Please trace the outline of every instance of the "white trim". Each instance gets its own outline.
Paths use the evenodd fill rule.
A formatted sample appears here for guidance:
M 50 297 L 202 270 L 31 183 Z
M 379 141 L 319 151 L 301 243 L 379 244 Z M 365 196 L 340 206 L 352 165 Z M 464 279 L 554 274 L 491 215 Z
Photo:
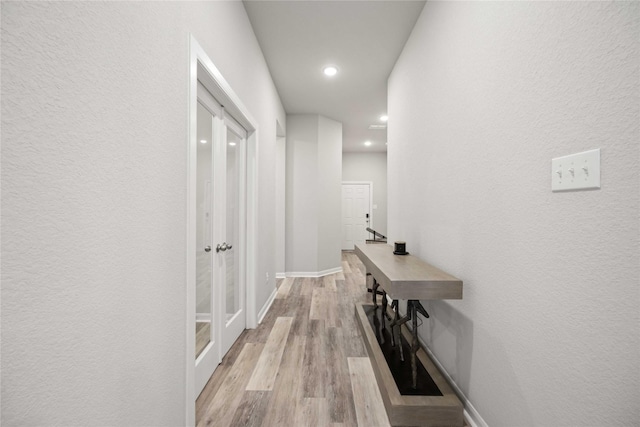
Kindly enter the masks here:
M 256 130 L 256 122 L 247 109 L 216 67 L 205 52 L 199 45 L 191 34 L 191 41 L 196 44 L 198 51 L 198 61 L 196 73 L 196 80 L 199 72 L 201 77 L 201 81 L 206 88 L 214 97 L 219 102 L 223 105 L 225 109 L 247 132 L 249 134 Z
M 458 396 L 458 398 L 462 401 L 464 408 L 463 414 L 470 425 L 470 427 L 488 427 L 488 425 L 481 416 L 459 387 L 453 380 L 444 367 L 439 361 L 434 354 L 424 342 L 420 336 L 419 338 L 419 342 L 450 385 Z
M 193 35 L 189 34 L 188 100 L 187 171 L 186 223 L 186 275 L 185 304 L 186 331 L 185 426 L 195 426 L 195 322 L 196 318 L 195 273 L 196 246 L 195 237 L 195 215 L 194 208 L 196 177 L 196 157 L 192 154 L 197 151 L 197 89 L 199 80 L 203 85 L 225 109 L 247 132 L 247 158 L 246 162 L 247 180 L 246 207 L 246 285 L 245 302 L 246 328 L 256 327 L 256 309 L 255 311 L 257 256 L 257 195 L 258 183 L 257 158 L 258 132 L 257 122 L 250 113 L 213 63 Z
M 276 297 L 277 293 L 277 288 L 274 288 L 271 294 L 263 306 L 258 314 L 257 320 L 258 319 L 257 323 L 260 324 L 264 318 L 271 306 Z
M 195 287 L 196 279 L 195 274 L 196 256 L 195 250 L 196 242 L 194 229 L 196 228 L 193 201 L 196 197 L 196 157 L 192 153 L 197 151 L 197 146 L 193 146 L 197 132 L 197 71 L 196 67 L 199 47 L 190 34 L 189 51 L 189 66 L 187 107 L 188 115 L 187 153 L 187 174 L 186 179 L 187 185 L 186 210 L 187 218 L 185 230 L 186 234 L 186 278 L 185 287 L 186 341 L 185 345 L 186 357 L 185 400 L 185 426 L 190 427 L 195 425 L 195 340 L 196 302 Z
M 196 313 L 196 322 L 199 323 L 211 323 L 211 314 L 209 313 Z
M 224 114 L 224 121 L 227 128 L 232 130 L 232 132 L 242 139 L 246 140 L 247 136 L 247 132 L 232 116 L 228 114 Z
M 223 108 L 213 97 L 210 92 L 206 89 L 204 85 L 198 81 L 197 84 L 197 97 L 199 102 L 214 116 L 219 117 L 223 117 Z
M 489 427 L 482 417 L 452 378 L 430 349 L 426 344 L 421 336 L 419 334 L 418 337 L 419 343 L 445 378 L 456 394 L 464 406 L 463 414 L 470 427 Z M 411 330 L 410 326 L 405 324 L 407 329 Z
M 285 279 L 287 277 L 286 273 L 282 272 L 284 273 L 276 273 L 275 276 L 276 279 Z
M 329 269 L 318 272 L 286 272 L 286 277 L 300 277 L 317 278 L 332 274 L 343 272 L 342 267 L 336 267 L 338 268 Z

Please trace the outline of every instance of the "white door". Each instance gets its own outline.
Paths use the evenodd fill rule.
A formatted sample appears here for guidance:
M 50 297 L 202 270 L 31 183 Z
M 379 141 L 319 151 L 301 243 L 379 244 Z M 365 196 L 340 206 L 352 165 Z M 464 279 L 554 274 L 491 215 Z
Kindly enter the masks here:
M 196 176 L 196 228 L 195 232 L 196 252 L 196 341 L 195 386 L 196 396 L 200 393 L 220 361 L 219 311 L 216 305 L 218 301 L 216 297 L 216 282 L 214 278 L 214 260 L 212 256 L 214 244 L 214 222 L 215 218 L 213 198 L 213 173 L 214 169 L 213 160 L 213 146 L 214 136 L 219 133 L 220 123 L 219 117 L 214 114 L 215 109 L 208 109 L 199 97 L 197 108 L 197 153 Z
M 224 110 L 201 85 L 198 89 L 196 192 L 196 334 L 195 395 L 199 395 L 223 357 L 246 326 L 245 299 L 246 205 L 245 200 L 246 178 L 246 132 L 230 118 L 226 117 Z
M 225 355 L 246 327 L 245 283 L 246 225 L 245 205 L 246 171 L 245 155 L 246 151 L 246 135 L 241 127 L 228 118 L 225 121 L 224 136 L 220 145 L 220 158 L 225 159 L 224 167 L 220 166 L 220 171 L 223 175 L 220 181 L 224 183 L 224 199 L 219 202 L 224 210 L 224 222 L 220 228 L 221 254 L 218 258 L 221 289 L 221 300 L 223 304 L 224 321 L 222 327 L 221 353 Z
M 342 250 L 353 250 L 355 244 L 364 244 L 367 237 L 367 233 L 366 228 L 371 225 L 370 197 L 371 184 L 354 184 L 342 183 Z

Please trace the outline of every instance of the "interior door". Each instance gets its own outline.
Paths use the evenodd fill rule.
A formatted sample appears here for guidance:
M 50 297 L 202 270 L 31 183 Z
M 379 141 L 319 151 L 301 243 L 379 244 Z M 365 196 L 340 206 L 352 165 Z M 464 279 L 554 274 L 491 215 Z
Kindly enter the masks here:
M 220 341 L 219 310 L 217 306 L 215 274 L 213 253 L 214 223 L 216 216 L 213 203 L 214 189 L 214 165 L 213 146 L 216 134 L 220 133 L 221 119 L 217 116 L 219 112 L 216 105 L 211 105 L 199 97 L 197 107 L 197 153 L 196 176 L 196 234 L 195 238 L 196 246 L 195 250 L 196 254 L 196 340 L 195 385 L 196 397 L 201 392 L 220 361 Z
M 245 262 L 246 220 L 245 211 L 245 163 L 246 135 L 243 129 L 229 118 L 225 119 L 224 151 L 220 154 L 225 160 L 224 168 L 219 169 L 224 175 L 224 223 L 221 230 L 221 234 L 225 247 L 219 260 L 221 264 L 221 285 L 224 319 L 222 330 L 221 350 L 224 355 L 246 327 L 245 286 L 244 268 Z
M 342 183 L 342 250 L 353 250 L 355 244 L 365 244 L 367 236 L 366 228 L 370 226 L 371 222 L 370 207 L 370 184 L 352 184 Z
M 245 293 L 246 255 L 246 131 L 230 117 L 226 116 L 223 108 L 203 86 L 198 87 L 197 141 L 196 232 L 196 344 L 195 393 L 199 395 L 223 357 L 246 327 Z

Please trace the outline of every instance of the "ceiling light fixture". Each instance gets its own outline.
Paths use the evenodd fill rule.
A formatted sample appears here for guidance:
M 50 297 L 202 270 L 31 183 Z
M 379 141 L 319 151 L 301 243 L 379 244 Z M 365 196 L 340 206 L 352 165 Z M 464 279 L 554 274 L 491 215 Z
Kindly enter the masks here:
M 370 141 L 365 141 L 364 144 L 366 146 L 371 146 L 372 144 L 372 142 Z
M 229 142 L 230 147 L 231 146 L 235 146 L 237 144 L 234 142 Z
M 379 119 L 381 120 L 379 121 L 386 122 L 388 121 L 388 116 L 386 115 L 382 115 Z
M 331 77 L 337 74 L 338 70 L 335 66 L 327 66 L 323 69 L 323 73 L 327 76 Z
M 207 143 L 207 140 L 206 139 L 202 139 L 201 138 L 200 143 L 205 144 Z

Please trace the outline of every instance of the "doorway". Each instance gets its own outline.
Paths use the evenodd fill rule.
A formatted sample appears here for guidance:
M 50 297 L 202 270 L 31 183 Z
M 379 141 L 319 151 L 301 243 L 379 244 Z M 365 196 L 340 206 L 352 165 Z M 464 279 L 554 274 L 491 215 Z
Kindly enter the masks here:
M 197 119 L 196 214 L 195 240 L 196 244 L 196 297 L 195 390 L 198 395 L 223 357 L 246 326 L 244 274 L 245 250 L 244 231 L 246 227 L 245 203 L 246 185 L 245 161 L 246 131 L 231 117 L 227 115 L 223 107 L 203 85 L 198 84 Z
M 366 227 L 373 227 L 372 208 L 371 204 L 372 198 L 372 190 L 373 184 L 370 182 L 342 182 L 342 250 L 353 250 L 355 244 L 365 244 L 367 236 Z
M 256 123 L 196 40 L 190 37 L 189 143 L 188 148 L 187 238 L 186 335 L 186 404 L 185 425 L 195 424 L 195 401 L 226 353 L 245 328 L 256 327 L 255 293 L 257 200 Z

